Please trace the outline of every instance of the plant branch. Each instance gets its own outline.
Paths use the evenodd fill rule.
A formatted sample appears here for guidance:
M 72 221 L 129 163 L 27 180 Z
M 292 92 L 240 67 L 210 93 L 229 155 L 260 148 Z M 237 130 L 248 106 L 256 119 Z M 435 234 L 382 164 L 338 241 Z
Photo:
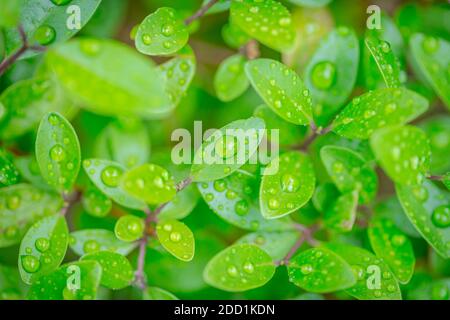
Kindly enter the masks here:
M 239 51 L 242 55 L 246 56 L 249 60 L 252 60 L 258 58 L 260 55 L 259 44 L 256 40 L 252 39 L 239 49 Z
M 203 6 L 199 8 L 197 12 L 196 12 L 185 20 L 185 24 L 188 25 L 205 15 L 206 12 L 215 4 L 220 0 L 211 0 Z
M 147 286 L 144 269 L 145 263 L 146 249 L 148 241 L 148 236 L 144 235 L 139 242 L 139 246 L 138 261 L 137 269 L 135 275 L 135 282 L 138 287 L 143 290 L 145 290 Z
M 306 151 L 309 147 L 315 140 L 318 136 L 324 135 L 328 133 L 332 130 L 332 129 L 331 125 L 325 128 L 317 127 L 315 123 L 311 122 L 310 126 L 312 131 L 312 133 L 303 143 L 300 147 L 300 150 Z
M 18 29 L 22 42 L 22 46 L 13 54 L 10 56 L 5 58 L 0 64 L 0 76 L 18 59 L 29 49 L 28 43 L 25 32 L 21 26 L 19 26 Z
M 431 175 L 427 176 L 427 179 L 435 181 L 441 181 L 443 180 L 443 176 L 435 175 Z
M 71 209 L 74 205 L 76 203 L 79 201 L 80 201 L 82 193 L 78 189 L 71 194 L 67 195 L 63 195 L 64 201 L 64 205 L 61 210 L 60 213 L 61 216 L 66 216 L 67 214 Z

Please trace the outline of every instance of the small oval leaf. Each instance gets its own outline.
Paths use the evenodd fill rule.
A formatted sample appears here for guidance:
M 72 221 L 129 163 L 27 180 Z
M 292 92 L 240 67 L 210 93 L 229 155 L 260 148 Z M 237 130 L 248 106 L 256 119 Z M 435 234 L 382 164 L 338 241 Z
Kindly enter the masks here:
M 158 223 L 156 227 L 156 232 L 158 239 L 163 247 L 170 253 L 177 258 L 184 261 L 189 261 L 193 259 L 195 250 L 195 243 L 194 236 L 191 230 L 183 223 L 176 220 L 167 220 Z
M 227 102 L 235 99 L 245 92 L 249 86 L 249 82 L 245 73 L 245 64 L 246 60 L 245 57 L 240 54 L 236 54 L 229 57 L 222 61 L 214 77 L 214 85 L 217 96 L 221 101 Z
M 324 222 L 326 226 L 338 232 L 347 232 L 351 231 L 355 222 L 357 212 L 358 200 L 358 191 L 354 190 L 343 194 L 338 197 L 330 206 L 325 212 L 324 218 Z
M 165 290 L 157 287 L 147 287 L 143 293 L 143 300 L 179 300 L 177 297 L 168 291 Z
M 101 229 L 88 229 L 84 230 L 79 230 L 71 233 L 69 243 L 70 249 L 80 256 L 99 251 L 111 251 L 125 256 L 129 254 L 133 249 L 137 247 L 137 243 L 127 243 L 117 239 L 115 235 L 112 231 Z

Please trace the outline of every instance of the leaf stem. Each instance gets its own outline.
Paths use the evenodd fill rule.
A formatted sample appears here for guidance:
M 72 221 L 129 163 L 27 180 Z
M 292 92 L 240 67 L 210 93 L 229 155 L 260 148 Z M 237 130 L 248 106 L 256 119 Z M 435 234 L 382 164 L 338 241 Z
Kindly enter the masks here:
M 435 181 L 441 181 L 443 180 L 443 176 L 437 175 L 431 175 L 427 176 L 427 179 Z
M 10 56 L 5 58 L 0 64 L 0 76 L 18 59 L 29 49 L 29 47 L 25 32 L 22 27 L 23 26 L 19 26 L 18 29 L 22 42 L 22 46 L 13 54 Z
M 250 60 L 252 60 L 258 58 L 260 55 L 259 43 L 256 40 L 252 39 L 251 40 L 241 47 L 239 50 L 240 53 L 245 56 Z
M 211 0 L 203 6 L 198 9 L 193 15 L 189 17 L 185 20 L 185 24 L 188 25 L 205 15 L 206 12 L 215 4 L 220 0 Z
M 80 201 L 82 193 L 78 189 L 71 194 L 68 195 L 63 193 L 64 205 L 61 209 L 60 214 L 62 216 L 66 216 L 67 214 L 75 204 L 76 203 L 79 201 Z
M 138 286 L 141 290 L 145 290 L 147 286 L 144 270 L 145 263 L 146 249 L 148 241 L 148 236 L 144 235 L 139 242 L 139 246 L 138 261 L 137 269 L 135 275 L 135 280 L 136 286 Z
M 331 125 L 325 128 L 317 127 L 317 125 L 313 122 L 312 121 L 310 125 L 312 132 L 312 134 L 306 139 L 300 147 L 300 150 L 306 151 L 309 147 L 315 140 L 318 136 L 320 136 L 324 135 L 328 133 L 332 130 L 332 126 Z

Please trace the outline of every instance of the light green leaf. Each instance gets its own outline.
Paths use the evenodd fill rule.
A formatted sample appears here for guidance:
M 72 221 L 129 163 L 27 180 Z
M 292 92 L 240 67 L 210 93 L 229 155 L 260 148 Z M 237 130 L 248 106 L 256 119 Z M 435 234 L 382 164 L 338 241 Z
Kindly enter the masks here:
M 381 129 L 375 132 L 372 136 L 370 140 L 371 147 L 382 168 L 392 180 L 400 184 L 413 185 L 420 184 L 429 168 L 430 162 L 430 148 L 428 139 L 423 131 L 417 127 L 409 126 L 396 126 Z
M 142 209 L 146 207 L 145 203 L 133 197 L 120 188 L 119 185 L 123 175 L 126 169 L 119 163 L 111 161 L 98 159 L 89 159 L 83 161 L 83 166 L 85 171 L 90 179 L 98 189 L 99 189 L 110 198 L 122 206 L 135 209 Z
M 76 34 L 90 19 L 100 4 L 101 0 L 86 1 L 82 0 L 75 0 L 62 2 L 54 1 L 28 0 L 22 2 L 19 22 L 23 29 L 27 38 L 31 44 L 46 46 L 60 42 L 64 42 Z M 15 25 L 5 32 L 6 53 L 10 54 L 16 51 L 22 44 L 22 39 Z M 69 22 L 73 27 L 74 21 L 73 22 L 74 9 L 69 10 L 69 6 L 77 6 L 80 11 L 80 17 L 79 25 L 75 23 L 74 28 L 68 28 Z M 37 52 L 31 50 L 24 56 L 31 56 Z
M 305 85 L 310 90 L 314 103 L 314 115 L 319 125 L 326 125 L 345 102 L 351 93 L 355 84 L 358 70 L 359 52 L 359 47 L 358 40 L 354 31 L 346 27 L 341 26 L 328 34 L 322 41 L 307 65 L 304 72 Z
M 69 237 L 67 224 L 63 216 L 57 215 L 44 218 L 35 223 L 27 232 L 22 240 L 19 251 L 19 270 L 23 281 L 28 284 L 32 284 L 38 278 L 42 275 L 46 274 L 58 268 L 60 264 L 63 260 L 67 249 Z
M 375 170 L 369 166 L 362 156 L 350 149 L 337 146 L 325 146 L 320 151 L 321 158 L 329 175 L 339 190 L 343 193 L 350 192 L 356 190 L 359 192 L 361 203 L 368 203 L 376 196 L 378 185 L 378 179 Z
M 266 125 L 268 139 L 270 140 L 279 141 L 280 145 L 286 145 L 299 144 L 305 137 L 308 131 L 306 126 L 298 126 L 287 122 L 271 110 L 267 105 L 261 105 L 255 109 L 254 114 L 255 117 L 258 117 L 263 119 Z M 278 137 L 272 137 L 273 132 L 278 132 Z M 272 129 L 276 129 L 278 131 L 272 131 Z
M 43 217 L 57 213 L 62 206 L 63 202 L 58 195 L 51 192 L 46 192 L 31 185 L 25 184 L 18 184 L 13 186 L 5 187 L 0 189 L 0 247 L 5 247 L 10 246 L 19 242 L 25 234 L 29 227 L 38 220 Z
M 264 171 L 260 189 L 260 204 L 262 216 L 267 219 L 276 219 L 291 213 L 305 205 L 313 195 L 315 186 L 315 175 L 313 166 L 308 156 L 300 152 L 292 151 L 283 154 L 271 161 Z
M 20 16 L 20 12 L 23 0 L 16 0 L 14 1 L 2 1 L 0 4 L 0 27 L 10 27 L 8 28 L 16 27 L 18 24 Z
M 355 285 L 346 290 L 347 293 L 360 300 L 401 300 L 401 292 L 397 281 L 387 265 L 381 258 L 378 258 L 364 249 L 348 245 L 338 244 L 327 244 L 327 248 L 333 251 L 344 259 L 347 263 L 351 265 L 354 274 L 357 281 Z
M 337 117 L 333 124 L 333 131 L 339 135 L 353 139 L 368 139 L 376 129 L 391 125 L 398 125 L 407 123 L 413 120 L 427 110 L 428 106 L 428 101 L 420 95 L 414 92 L 404 88 L 383 88 L 366 93 L 361 96 L 354 98 Z
M 249 82 L 245 73 L 244 69 L 246 61 L 246 58 L 240 54 L 236 54 L 229 57 L 222 61 L 214 77 L 214 85 L 217 96 L 219 99 L 225 102 L 230 101 L 235 99 L 245 92 L 249 86 Z
M 179 300 L 176 296 L 169 292 L 163 289 L 156 287 L 147 287 L 143 293 L 143 300 Z
M 271 48 L 278 51 L 283 52 L 289 50 L 294 44 L 295 32 L 290 13 L 280 2 L 271 0 L 244 0 L 240 1 L 232 1 L 230 9 L 230 21 L 235 24 L 247 33 L 251 37 Z
M 419 126 L 426 134 L 430 141 L 431 153 L 431 165 L 430 172 L 444 172 L 450 169 L 450 157 L 448 156 L 450 153 L 450 116 L 441 114 L 428 118 L 423 122 L 420 123 Z
M 426 79 L 450 110 L 450 86 L 449 71 L 448 71 L 450 60 L 449 52 L 450 50 L 450 43 L 443 39 L 435 37 L 427 36 L 423 34 L 414 34 L 410 40 L 410 48 L 413 56 L 420 70 L 425 76 Z
M 37 163 L 36 158 L 33 154 L 29 156 L 17 157 L 14 159 L 14 163 L 20 174 L 24 179 L 28 181 L 35 186 L 43 189 L 50 190 L 51 188 L 45 181 L 41 175 L 39 167 Z
M 145 224 L 144 220 L 140 218 L 130 214 L 119 217 L 116 223 L 114 231 L 117 238 L 125 242 L 131 242 L 136 241 L 142 237 L 144 233 L 145 229 Z
M 184 23 L 175 9 L 167 7 L 161 7 L 153 13 L 147 16 L 139 26 L 135 40 L 135 44 L 138 51 L 148 55 L 165 55 L 172 54 L 176 52 L 186 45 L 189 37 L 189 33 Z
M 70 104 L 64 97 L 61 88 L 54 82 L 46 78 L 39 77 L 18 81 L 6 89 L 0 97 L 0 102 L 5 108 L 6 112 L 0 120 L 0 135 L 5 139 L 9 140 L 21 136 L 29 131 L 36 129 L 42 117 L 50 111 L 57 111 L 69 116 L 73 111 Z
M 284 231 L 261 231 L 250 233 L 240 238 L 236 243 L 239 244 L 250 244 L 255 245 L 259 247 L 269 254 L 274 261 L 278 261 L 283 259 L 294 245 L 300 236 L 298 231 L 288 230 Z
M 8 186 L 11 185 L 16 184 L 19 180 L 19 172 L 14 163 L 12 157 L 9 153 L 2 149 L 0 149 L 0 187 Z
M 130 285 L 134 278 L 133 268 L 127 258 L 120 254 L 108 251 L 101 251 L 97 252 L 84 255 L 81 259 L 83 261 L 94 261 L 99 263 L 102 269 L 101 282 L 100 280 L 101 285 L 111 289 L 116 290 L 124 288 Z
M 285 219 L 274 221 L 269 221 L 263 218 L 260 212 L 258 200 L 259 186 L 259 181 L 251 172 L 242 171 L 236 172 L 226 178 L 213 181 L 206 183 L 199 183 L 198 186 L 199 191 L 210 208 L 223 219 L 229 223 L 237 227 L 248 230 L 282 230 L 290 228 L 290 221 Z
M 371 220 L 368 230 L 368 234 L 372 249 L 373 249 L 376 255 L 384 260 L 400 283 L 404 284 L 409 282 L 414 272 L 415 258 L 411 241 L 389 220 L 384 218 L 376 218 Z
M 444 175 L 443 179 L 443 183 L 448 190 L 450 190 L 450 172 L 448 172 Z
M 248 244 L 238 244 L 227 248 L 216 255 L 210 260 L 204 270 L 204 280 L 210 285 L 214 287 L 225 291 L 236 292 L 244 291 L 263 286 L 273 277 L 276 269 L 271 257 L 263 250 L 257 246 Z
M 102 274 L 102 268 L 96 261 L 80 261 L 78 262 L 70 263 L 60 267 L 59 269 L 49 274 L 44 275 L 37 280 L 30 288 L 28 295 L 28 299 L 33 300 L 92 300 L 96 299 L 97 291 Z M 80 282 L 78 289 L 70 287 L 69 284 L 72 284 L 74 275 L 79 275 Z
M 173 107 L 177 106 L 186 94 L 193 79 L 196 71 L 196 58 L 192 49 L 187 45 L 177 53 L 176 57 L 158 66 L 160 72 L 165 80 L 166 91 Z
M 374 60 L 384 80 L 386 87 L 391 88 L 395 88 L 401 86 L 400 79 L 400 64 L 393 52 L 393 51 L 389 43 L 383 40 L 370 36 L 365 38 L 365 44 L 370 53 L 370 57 L 368 63 L 372 63 Z
M 86 254 L 101 251 L 111 251 L 126 256 L 138 245 L 135 243 L 127 243 L 117 239 L 115 235 L 112 231 L 101 229 L 87 229 L 85 230 L 79 230 L 71 233 L 69 243 L 70 247 L 77 255 L 82 256 Z
M 272 110 L 286 121 L 299 125 L 308 125 L 312 120 L 312 107 L 310 93 L 299 76 L 292 70 L 278 61 L 267 59 L 258 59 L 247 62 L 246 67 L 246 72 L 251 84 L 264 101 Z
M 334 230 L 338 232 L 347 232 L 351 231 L 355 222 L 357 212 L 358 198 L 358 191 L 350 191 L 339 196 L 330 206 L 325 212 L 324 221 L 325 225 L 329 228 Z
M 250 160 L 255 160 L 254 156 L 263 137 L 265 125 L 263 120 L 252 116 L 251 118 L 234 121 L 216 131 L 208 137 L 196 152 L 194 158 L 194 162 L 191 168 L 191 174 L 193 181 L 211 181 L 223 178 L 231 174 L 237 170 Z
M 166 220 L 158 223 L 156 227 L 156 232 L 158 239 L 163 247 L 170 253 L 177 258 L 183 261 L 189 261 L 193 259 L 195 250 L 195 243 L 194 236 L 191 230 L 183 223 L 176 220 Z
M 147 118 L 157 118 L 167 115 L 173 108 L 164 90 L 165 83 L 157 69 L 151 61 L 143 57 L 124 44 L 111 40 L 105 40 L 86 38 L 79 38 L 58 46 L 48 52 L 46 62 L 55 73 L 57 79 L 70 94 L 75 99 L 85 108 L 91 111 L 102 115 L 117 116 L 128 116 L 132 115 Z
M 292 258 L 288 265 L 288 273 L 290 281 L 301 288 L 310 292 L 321 293 L 339 291 L 353 286 L 356 282 L 352 269 L 343 259 L 328 249 L 322 248 L 312 248 L 298 254 Z
M 75 131 L 72 126 L 60 113 L 50 112 L 42 118 L 38 131 L 36 139 L 36 157 L 42 175 L 49 185 L 62 192 L 66 192 L 70 190 L 78 177 L 81 161 L 80 145 Z
M 92 184 L 90 184 L 83 194 L 82 199 L 83 208 L 85 209 L 87 213 L 93 216 L 98 217 L 104 217 L 108 215 L 112 208 L 112 201 L 96 187 Z
M 128 168 L 145 163 L 149 160 L 150 152 L 150 140 L 148 131 L 144 124 L 139 121 L 130 121 L 128 122 L 112 122 L 101 132 L 96 141 L 95 148 L 95 156 L 99 158 L 106 158 L 120 163 Z
M 125 173 L 120 186 L 127 192 L 133 196 L 149 204 L 161 204 L 170 201 L 175 196 L 177 192 L 174 179 L 166 169 L 154 164 L 145 164 L 132 169 Z
M 316 8 L 316 7 L 320 7 L 328 5 L 332 0 L 289 0 L 289 2 L 300 6 Z
M 240 28 L 234 24 L 233 23 L 224 24 L 221 30 L 222 37 L 225 43 L 229 46 L 233 48 L 237 49 L 246 44 L 250 39 L 250 37 Z
M 402 206 L 406 214 L 417 230 L 422 236 L 435 250 L 438 254 L 447 259 L 450 258 L 450 210 L 448 206 L 450 202 L 450 197 L 449 193 L 436 187 L 432 182 L 425 181 L 421 186 L 409 186 L 396 184 L 396 192 Z

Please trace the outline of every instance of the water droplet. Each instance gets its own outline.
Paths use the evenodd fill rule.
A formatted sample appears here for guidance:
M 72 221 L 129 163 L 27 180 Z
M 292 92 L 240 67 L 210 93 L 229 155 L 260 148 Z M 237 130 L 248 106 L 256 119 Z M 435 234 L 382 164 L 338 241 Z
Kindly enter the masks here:
M 236 198 L 237 194 L 232 190 L 228 190 L 226 193 L 226 198 L 231 200 Z
M 255 6 L 256 7 L 251 7 L 249 10 L 250 12 L 255 14 L 259 12 L 259 8 Z
M 387 290 L 392 293 L 393 292 L 397 291 L 396 290 L 396 287 L 395 286 L 391 284 L 392 285 L 388 285 Z
M 238 147 L 238 145 L 236 137 L 232 136 L 228 136 L 224 135 L 226 136 L 220 136 L 218 140 L 216 141 L 215 146 L 215 152 L 222 158 L 229 158 L 233 156 L 237 153 Z
M 445 228 L 450 227 L 450 205 L 440 205 L 442 206 L 438 206 L 433 212 L 431 218 L 434 225 L 439 228 Z
M 31 255 L 24 255 L 26 256 L 22 256 L 21 260 L 22 266 L 25 271 L 29 273 L 34 273 L 38 271 L 40 267 L 40 263 L 38 259 L 35 257 Z
M 247 214 L 249 210 L 249 206 L 247 201 L 243 199 L 237 202 L 236 201 L 235 207 L 235 211 L 238 215 L 242 216 Z
M 212 202 L 210 201 L 214 200 L 214 195 L 212 193 L 207 193 L 205 196 L 205 200 L 208 202 Z
M 278 209 L 280 206 L 280 202 L 275 198 L 271 198 L 268 203 L 269 209 L 274 210 Z
M 50 150 L 50 157 L 53 161 L 60 162 L 64 160 L 66 156 L 66 153 L 63 147 L 59 144 L 55 144 Z
M 174 28 L 172 24 L 166 24 L 162 27 L 162 31 L 161 31 L 163 35 L 167 37 L 171 36 L 174 32 Z
M 278 24 L 279 22 L 279 25 L 284 27 L 290 25 L 291 23 L 291 18 L 289 17 L 284 17 L 280 19 L 279 18 Z
M 11 210 L 15 210 L 20 207 L 21 203 L 21 199 L 19 195 L 13 195 L 15 194 L 8 196 L 6 200 L 6 204 L 7 208 Z
M 324 61 L 315 65 L 312 70 L 311 75 L 311 80 L 314 86 L 320 89 L 324 90 L 330 88 L 333 84 L 335 80 L 336 76 L 336 67 L 332 62 Z
M 172 242 L 178 242 L 180 241 L 182 237 L 180 233 L 178 232 L 172 232 L 169 237 Z
M 122 174 L 122 170 L 118 167 L 114 166 L 108 166 L 102 170 L 101 175 L 101 179 L 103 183 L 107 186 L 112 187 L 117 187 L 119 183 L 119 179 Z
M 406 241 L 406 237 L 402 235 L 398 234 L 400 235 L 394 235 L 391 240 L 393 245 L 397 247 L 402 246 Z
M 238 276 L 238 272 L 237 268 L 233 265 L 230 265 L 227 269 L 227 273 L 232 277 L 236 277 Z
M 86 55 L 93 56 L 100 52 L 100 44 L 97 40 L 93 39 L 83 39 L 80 43 L 81 52 L 82 50 Z
M 380 46 L 381 50 L 385 53 L 388 53 L 390 51 L 390 47 L 389 43 L 385 41 L 381 41 Z
M 35 242 L 35 246 L 38 251 L 42 253 L 48 250 L 50 246 L 50 241 L 48 239 L 44 238 L 38 238 Z
M 294 176 L 290 174 L 284 174 L 281 178 L 281 186 L 283 191 L 289 193 L 293 193 L 297 191 L 300 187 L 300 181 Z
M 214 189 L 219 192 L 223 192 L 226 188 L 226 184 L 224 180 L 216 180 L 214 183 Z
M 422 43 L 422 46 L 425 52 L 431 54 L 437 51 L 439 47 L 439 42 L 437 38 L 430 36 L 426 36 Z
M 166 41 L 163 43 L 163 47 L 167 49 L 170 49 L 171 47 L 172 46 L 170 41 Z
M 84 243 L 83 248 L 84 252 L 87 253 L 91 253 L 96 252 L 100 250 L 100 246 L 98 242 L 95 240 L 88 240 Z
M 163 227 L 164 230 L 168 232 L 172 231 L 172 227 L 173 228 L 171 224 L 165 224 Z
M 431 296 L 432 300 L 448 300 L 449 296 L 449 294 L 448 285 L 444 282 L 436 282 L 438 283 L 434 283 L 431 289 Z
M 143 43 L 146 45 L 150 45 L 152 43 L 152 39 L 150 35 L 145 33 L 144 33 L 141 38 Z
M 300 270 L 302 274 L 307 275 L 313 272 L 313 268 L 312 265 L 308 264 L 306 264 L 301 266 L 300 265 Z
M 17 237 L 18 233 L 18 228 L 14 226 L 10 226 L 6 228 L 5 233 L 5 237 L 8 239 L 15 239 Z
M 248 262 L 245 262 L 243 266 L 243 270 L 247 273 L 250 274 L 254 272 L 254 266 L 251 262 L 247 261 Z
M 352 269 L 355 276 L 356 276 L 357 280 L 361 280 L 364 279 L 364 270 L 361 266 L 357 265 L 352 265 Z
M 36 31 L 34 35 L 35 40 L 40 44 L 43 45 L 48 45 L 52 43 L 55 40 L 56 36 L 56 32 L 54 28 L 48 25 L 41 25 Z
M 413 194 L 419 201 L 424 202 L 428 199 L 428 191 L 426 188 L 419 186 L 415 187 L 414 187 L 412 191 L 413 191 Z

